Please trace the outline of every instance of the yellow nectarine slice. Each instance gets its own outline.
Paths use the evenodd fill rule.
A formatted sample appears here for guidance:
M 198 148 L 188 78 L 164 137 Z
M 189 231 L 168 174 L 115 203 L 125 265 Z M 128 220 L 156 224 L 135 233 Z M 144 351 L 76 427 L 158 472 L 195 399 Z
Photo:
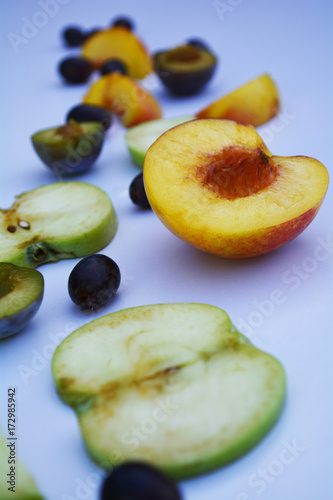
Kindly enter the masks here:
M 119 26 L 98 32 L 87 39 L 82 48 L 82 56 L 90 60 L 97 69 L 105 60 L 117 58 L 124 62 L 127 68 L 129 76 L 135 78 L 142 79 L 153 70 L 152 60 L 147 50 L 141 41 L 128 29 Z
M 109 75 L 105 75 L 100 78 L 91 84 L 86 95 L 83 98 L 83 103 L 88 104 L 95 105 L 105 107 L 104 102 L 105 101 L 106 89 L 107 88 Z
M 92 84 L 83 100 L 87 104 L 101 105 L 118 116 L 122 122 L 124 126 L 129 127 L 151 120 L 161 118 L 161 109 L 156 99 L 147 91 L 140 86 L 134 79 L 119 73 L 113 73 L 104 76 Z
M 196 118 L 220 118 L 233 120 L 239 123 L 256 127 L 263 124 L 275 116 L 279 110 L 279 94 L 276 85 L 269 75 L 265 74 L 245 84 L 237 89 L 214 102 L 210 105 L 197 113 Z
M 303 156 L 287 157 L 273 156 L 252 126 L 245 126 L 230 120 L 216 119 L 197 119 L 177 126 L 166 132 L 148 149 L 144 162 L 144 180 L 146 192 L 152 208 L 164 224 L 179 238 L 200 249 L 226 258 L 243 258 L 256 256 L 267 253 L 283 245 L 298 236 L 311 222 L 319 210 L 328 186 L 328 173 L 324 165 L 315 159 Z

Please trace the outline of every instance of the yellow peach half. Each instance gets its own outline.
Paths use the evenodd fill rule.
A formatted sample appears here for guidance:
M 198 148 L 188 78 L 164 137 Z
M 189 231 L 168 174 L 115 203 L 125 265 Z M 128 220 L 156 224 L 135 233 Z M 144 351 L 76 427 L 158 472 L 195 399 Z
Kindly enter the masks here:
M 147 150 L 144 163 L 144 177 L 145 189 L 152 208 L 163 223 L 179 238 L 199 249 L 225 258 L 245 258 L 265 254 L 287 243 L 299 235 L 315 217 L 323 201 L 328 185 L 328 173 L 324 165 L 315 159 L 303 156 L 285 157 L 272 155 L 252 126 L 245 126 L 230 120 L 216 119 L 197 119 L 177 126 L 166 132 Z
M 123 27 L 117 26 L 96 33 L 87 39 L 82 48 L 82 56 L 90 60 L 96 68 L 100 67 L 103 63 L 109 59 L 119 59 L 125 63 L 129 76 L 135 78 L 142 79 L 150 73 L 153 69 L 152 59 L 143 43 L 129 30 Z
M 200 111 L 196 115 L 197 118 L 218 118 L 229 119 L 245 125 L 252 125 L 256 127 L 263 124 L 275 116 L 279 110 L 279 95 L 278 90 L 270 75 L 265 74 L 250 81 L 228 94 L 222 97 Z
M 119 73 L 113 73 L 104 76 L 92 84 L 84 98 L 83 102 L 87 104 L 99 105 L 116 114 L 120 119 L 125 127 L 129 127 L 151 120 L 161 118 L 161 110 L 159 104 L 154 96 L 140 86 L 135 79 Z

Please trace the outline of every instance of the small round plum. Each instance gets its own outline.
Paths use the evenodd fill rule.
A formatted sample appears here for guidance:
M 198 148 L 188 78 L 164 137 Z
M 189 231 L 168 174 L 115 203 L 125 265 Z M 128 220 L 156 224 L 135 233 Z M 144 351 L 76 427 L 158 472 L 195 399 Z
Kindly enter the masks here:
M 139 207 L 143 209 L 151 209 L 151 207 L 146 194 L 144 186 L 143 171 L 134 178 L 130 185 L 129 192 L 130 197 L 133 203 Z
M 71 300 L 83 310 L 96 310 L 108 304 L 114 297 L 120 285 L 121 275 L 118 265 L 110 257 L 100 254 L 96 254 L 84 258 L 75 266 L 70 274 L 68 282 L 68 290 Z

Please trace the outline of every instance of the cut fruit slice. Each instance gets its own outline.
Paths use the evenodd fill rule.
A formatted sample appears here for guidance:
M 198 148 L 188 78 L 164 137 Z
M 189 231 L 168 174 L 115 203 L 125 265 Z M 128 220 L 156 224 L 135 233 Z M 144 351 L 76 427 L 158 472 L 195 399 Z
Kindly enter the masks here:
M 52 169 L 59 177 L 69 175 L 75 175 L 84 173 L 91 167 L 98 157 L 102 149 L 104 138 L 104 126 L 99 122 L 86 122 L 80 123 L 73 120 L 61 126 L 45 129 L 37 132 L 31 136 L 32 143 L 36 152 L 45 165 Z
M 151 58 L 147 50 L 134 33 L 127 29 L 119 26 L 108 29 L 103 31 L 99 31 L 87 39 L 83 45 L 82 52 L 83 57 L 90 59 L 97 69 L 106 61 L 110 59 L 118 59 L 124 62 L 128 70 L 128 75 L 134 78 L 142 79 L 149 74 L 153 70 L 153 66 Z
M 186 242 L 200 249 L 223 257 L 234 258 L 245 258 L 265 254 L 281 246 L 295 238 L 307 227 L 317 214 L 325 195 L 328 185 L 328 173 L 324 165 L 315 159 L 303 156 L 281 157 L 272 155 L 252 126 L 244 126 L 230 120 L 214 119 L 197 119 L 177 126 L 161 135 L 146 153 L 144 164 L 144 184 L 149 203 L 159 218 L 173 233 Z
M 83 100 L 87 104 L 99 105 L 110 111 L 118 116 L 125 127 L 130 127 L 140 123 L 156 119 L 161 118 L 161 110 L 159 104 L 154 96 L 140 86 L 133 78 L 117 73 L 112 73 L 102 77 L 94 83 L 92 85 Z
M 69 181 L 46 185 L 19 195 L 11 208 L 0 211 L 0 261 L 7 262 L 33 268 L 48 262 L 55 262 L 61 259 L 78 258 L 94 253 L 104 248 L 113 238 L 117 229 L 117 218 L 110 199 L 106 193 L 97 187 L 86 183 Z
M 20 267 L 9 263 L 1 262 L 0 265 L 0 339 L 9 336 L 21 331 L 37 312 L 41 304 L 44 290 L 44 280 L 42 274 L 35 270 L 24 267 Z
M 183 478 L 206 472 L 236 459 L 260 441 L 273 425 L 281 412 L 285 395 L 285 375 L 281 364 L 274 358 L 251 345 L 248 340 L 234 329 L 227 314 L 219 308 L 204 304 L 183 303 L 143 306 L 122 310 L 95 320 L 74 332 L 59 345 L 53 357 L 52 370 L 59 396 L 76 411 L 85 443 L 93 459 L 105 468 L 129 460 L 141 460 L 152 463 L 176 478 Z
M 194 116 L 183 116 L 183 117 L 153 120 L 133 127 L 126 133 L 125 138 L 126 144 L 134 163 L 141 168 L 143 168 L 144 158 L 148 149 L 158 137 L 171 128 L 175 126 L 195 118 Z
M 16 458 L 15 459 L 15 465 L 13 465 L 15 472 L 11 480 L 10 471 L 11 473 L 10 465 L 7 465 L 7 471 L 10 476 L 5 476 L 4 464 L 8 464 L 8 462 L 11 450 L 17 458 L 16 449 L 16 440 L 6 440 L 4 435 L 0 432 L 0 461 L 2 478 L 0 482 L 0 496 L 1 500 L 43 500 L 43 499 L 34 480 L 22 462 Z
M 155 70 L 161 81 L 171 93 L 181 96 L 186 95 L 191 95 L 199 92 L 208 82 L 214 74 L 217 63 L 217 58 L 209 49 L 197 47 L 190 44 L 185 44 L 172 49 L 157 52 L 154 56 L 154 64 Z
M 214 102 L 196 114 L 197 118 L 220 118 L 233 120 L 239 123 L 256 127 L 263 124 L 275 116 L 279 110 L 279 94 L 276 85 L 269 75 L 265 74 L 250 81 Z

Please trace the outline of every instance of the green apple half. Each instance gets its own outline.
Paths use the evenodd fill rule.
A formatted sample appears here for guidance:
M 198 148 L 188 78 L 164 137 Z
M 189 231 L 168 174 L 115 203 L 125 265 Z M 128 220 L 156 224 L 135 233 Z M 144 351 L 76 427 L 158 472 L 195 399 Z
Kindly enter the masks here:
M 0 210 L 0 261 L 8 262 L 21 266 L 34 268 L 44 263 L 57 261 L 61 259 L 78 258 L 100 251 L 112 240 L 117 230 L 117 217 L 110 199 L 106 193 L 97 187 L 87 183 L 67 181 L 54 183 L 37 188 L 19 195 L 13 205 L 8 209 Z
M 133 161 L 138 167 L 142 169 L 146 152 L 153 143 L 166 131 L 182 123 L 195 119 L 195 116 L 183 116 L 183 117 L 160 119 L 153 120 L 131 127 L 125 136 L 125 141 L 129 152 Z
M 4 435 L 0 432 L 0 464 L 1 470 L 0 493 L 0 500 L 43 500 L 43 496 L 39 493 L 38 488 L 34 480 L 26 468 L 21 461 L 17 459 L 16 449 L 17 441 L 9 439 L 6 439 Z M 14 490 L 10 490 L 7 488 L 14 488 Z M 14 456 L 16 461 L 12 461 Z M 12 480 L 10 475 L 10 474 L 12 474 Z
M 97 319 L 73 332 L 56 349 L 52 364 L 53 375 L 59 396 L 74 409 L 78 417 L 84 441 L 92 459 L 106 469 L 126 460 L 142 460 L 154 464 L 176 479 L 186 478 L 214 469 L 238 458 L 259 442 L 275 423 L 282 409 L 285 396 L 285 375 L 283 367 L 275 358 L 253 346 L 245 337 L 235 330 L 227 314 L 222 310 L 211 305 L 191 303 L 144 305 L 122 310 Z

